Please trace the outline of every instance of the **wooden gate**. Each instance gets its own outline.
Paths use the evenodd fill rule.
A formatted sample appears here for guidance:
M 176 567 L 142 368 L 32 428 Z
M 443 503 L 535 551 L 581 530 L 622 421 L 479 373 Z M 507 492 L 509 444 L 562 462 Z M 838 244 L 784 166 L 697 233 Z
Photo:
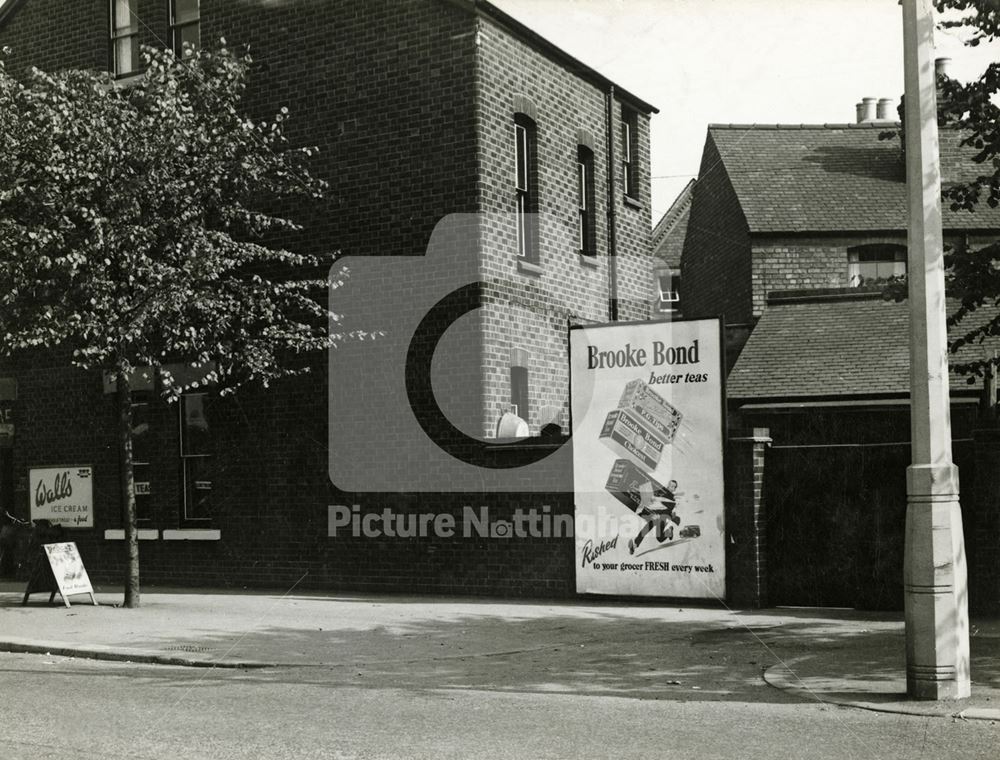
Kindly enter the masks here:
M 903 601 L 902 580 L 903 546 L 906 507 L 905 470 L 910 460 L 909 445 L 895 444 L 786 447 L 776 446 L 766 454 L 765 487 L 768 596 L 773 605 L 853 607 L 868 609 L 901 609 Z

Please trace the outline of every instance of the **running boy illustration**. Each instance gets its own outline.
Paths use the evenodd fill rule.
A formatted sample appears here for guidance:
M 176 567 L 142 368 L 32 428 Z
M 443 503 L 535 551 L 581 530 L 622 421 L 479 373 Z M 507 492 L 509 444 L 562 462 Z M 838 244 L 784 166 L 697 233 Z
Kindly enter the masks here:
M 634 554 L 646 535 L 655 528 L 657 541 L 661 543 L 673 539 L 674 527 L 680 524 L 680 519 L 675 512 L 677 501 L 676 495 L 678 484 L 676 480 L 671 479 L 666 487 L 653 488 L 652 483 L 643 484 L 639 489 L 640 501 L 636 514 L 644 519 L 646 523 L 635 537 L 628 542 L 629 553 Z

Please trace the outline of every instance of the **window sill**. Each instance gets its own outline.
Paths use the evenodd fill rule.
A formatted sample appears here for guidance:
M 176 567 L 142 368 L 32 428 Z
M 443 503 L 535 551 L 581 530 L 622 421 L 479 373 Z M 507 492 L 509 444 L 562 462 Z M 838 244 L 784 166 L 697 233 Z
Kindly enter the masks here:
M 523 274 L 538 276 L 542 275 L 543 269 L 539 264 L 524 260 L 518 260 L 517 264 L 518 266 L 518 271 Z
M 145 76 L 145 71 L 139 71 L 121 76 L 116 76 L 110 72 L 110 86 L 101 85 L 103 91 L 108 92 L 114 89 L 127 89 L 139 84 L 142 82 Z
M 635 209 L 641 210 L 644 208 L 644 204 L 638 199 L 628 195 L 623 195 L 623 201 L 625 205 Z
M 595 255 L 586 254 L 582 254 L 578 253 L 578 257 L 581 264 L 585 266 L 593 268 L 597 268 L 599 265 L 598 257 Z
M 157 540 L 159 537 L 159 529 L 147 529 L 141 528 L 137 530 L 139 540 Z M 104 536 L 105 540 L 125 540 L 125 533 L 124 529 L 109 529 L 104 531 Z
M 163 530 L 162 540 L 185 540 L 208 541 L 217 541 L 221 539 L 221 531 L 217 529 L 175 529 L 173 530 Z

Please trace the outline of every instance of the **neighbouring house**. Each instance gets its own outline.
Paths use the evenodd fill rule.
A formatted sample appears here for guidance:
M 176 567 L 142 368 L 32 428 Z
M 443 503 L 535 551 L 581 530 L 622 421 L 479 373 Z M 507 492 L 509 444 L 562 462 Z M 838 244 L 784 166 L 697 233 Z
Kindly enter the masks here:
M 568 324 L 646 319 L 655 301 L 650 249 L 649 120 L 656 109 L 484 0 L 285 0 L 11 0 L 0 10 L 0 46 L 10 47 L 6 70 L 15 74 L 27 67 L 109 69 L 124 87 L 143 70 L 139 46 L 248 45 L 256 65 L 245 103 L 250 113 L 270 114 L 287 105 L 291 118 L 286 134 L 293 144 L 319 146 L 314 172 L 331 185 L 325 204 L 300 212 L 305 231 L 289 244 L 307 251 L 338 250 L 346 257 L 421 257 L 441 219 L 460 213 L 480 218 L 471 250 L 449 248 L 435 266 L 464 271 L 486 283 L 472 303 L 476 316 L 458 333 L 468 360 L 447 370 L 437 401 L 481 439 L 496 435 L 502 414 L 514 410 L 536 440 L 568 426 Z M 574 588 L 573 539 L 366 537 L 347 530 L 330 536 L 329 506 L 347 505 L 362 517 L 389 509 L 462 514 L 464 507 L 486 505 L 499 520 L 528 505 L 571 514 L 572 495 L 557 487 L 551 494 L 450 494 L 448 476 L 428 463 L 421 475 L 439 488 L 394 492 L 343 490 L 328 477 L 330 439 L 326 359 L 311 377 L 221 400 L 209 392 L 188 394 L 175 406 L 160 401 L 153 380 L 137 379 L 136 420 L 142 572 L 148 582 L 398 590 L 571 596 Z M 93 467 L 93 524 L 70 531 L 95 580 L 115 578 L 123 562 L 113 393 L 100 374 L 73 370 L 55 353 L 21 357 L 0 367 L 1 507 L 25 518 L 29 514 L 29 469 L 68 465 Z M 384 271 L 384 287 L 358 294 L 371 327 L 392 328 L 396 314 L 444 294 L 434 269 L 418 277 L 401 265 Z M 385 438 L 416 462 L 426 441 Z M 374 416 L 369 423 L 391 432 L 395 421 Z M 377 386 L 372 372 L 360 387 Z
M 652 233 L 652 246 L 654 265 L 654 275 L 657 287 L 654 312 L 667 318 L 677 318 L 682 316 L 682 306 L 680 300 L 680 270 L 683 248 L 687 233 L 689 215 L 695 180 L 692 179 L 680 193 L 655 226 Z
M 877 118 L 849 124 L 788 125 L 712 124 L 708 130 L 699 176 L 693 189 L 680 269 L 684 317 L 722 316 L 727 329 L 729 422 L 732 431 L 754 431 L 767 450 L 756 476 L 761 480 L 747 537 L 755 552 L 760 595 L 775 604 L 901 607 L 903 532 L 906 500 L 904 474 L 909 461 L 908 305 L 884 299 L 882 281 L 906 272 L 907 202 L 900 138 L 884 139 L 899 129 L 883 99 Z M 955 459 L 960 469 L 971 568 L 995 563 L 998 532 L 995 498 L 984 498 L 976 486 L 978 451 L 972 442 L 981 419 L 982 383 L 952 374 L 952 416 Z M 944 204 L 943 223 L 946 245 L 978 249 L 1000 237 L 1000 210 L 983 205 L 974 212 L 952 211 Z M 942 175 L 945 184 L 973 177 L 980 170 L 954 130 L 940 130 Z M 975 593 L 998 599 L 999 584 Z M 957 359 L 994 347 L 966 347 Z

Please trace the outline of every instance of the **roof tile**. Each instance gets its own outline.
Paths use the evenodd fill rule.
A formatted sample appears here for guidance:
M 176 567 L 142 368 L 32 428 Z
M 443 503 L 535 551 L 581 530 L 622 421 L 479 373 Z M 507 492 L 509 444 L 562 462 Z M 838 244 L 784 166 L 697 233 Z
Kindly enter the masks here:
M 749 338 L 727 380 L 727 396 L 740 399 L 827 397 L 843 395 L 856 397 L 880 394 L 909 394 L 909 313 L 907 303 L 892 302 L 859 290 L 857 297 L 830 298 L 826 295 L 770 303 Z M 959 351 L 953 360 L 968 361 L 983 349 L 970 346 Z M 964 377 L 951 373 L 951 384 L 954 390 L 970 389 Z M 1000 344 L 999 338 L 990 343 L 991 348 Z M 982 319 L 988 316 L 981 311 L 976 318 Z
M 898 130 L 898 123 L 849 125 L 710 125 L 709 132 L 718 149 L 723 164 L 743 208 L 751 232 L 791 232 L 904 231 L 907 226 L 905 174 L 900 138 L 880 139 L 881 134 Z M 979 174 L 982 167 L 971 160 L 976 151 L 959 146 L 960 132 L 942 128 L 939 139 L 944 183 L 967 181 Z M 991 230 L 1000 228 L 1000 211 L 982 204 L 974 211 L 951 211 L 945 203 L 943 210 L 944 228 L 960 230 Z

